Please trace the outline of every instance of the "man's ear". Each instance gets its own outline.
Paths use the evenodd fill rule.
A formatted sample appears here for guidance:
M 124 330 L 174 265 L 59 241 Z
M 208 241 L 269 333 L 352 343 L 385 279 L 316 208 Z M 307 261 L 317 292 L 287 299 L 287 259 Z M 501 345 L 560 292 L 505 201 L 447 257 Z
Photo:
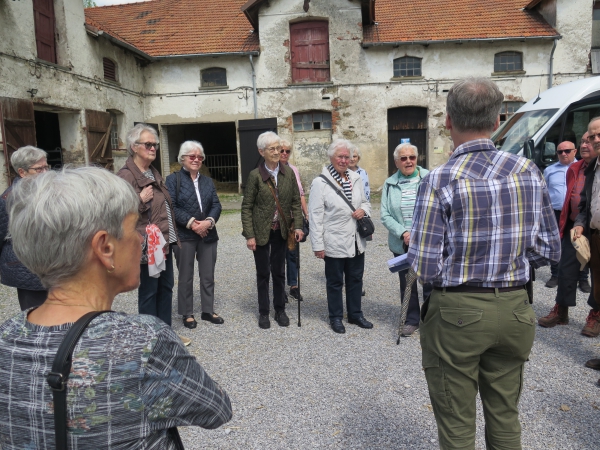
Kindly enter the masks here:
M 447 113 L 445 121 L 445 125 L 446 129 L 451 130 L 452 128 L 452 124 L 450 116 Z
M 500 125 L 500 117 L 499 115 L 496 119 L 493 130 L 494 133 L 499 127 Z

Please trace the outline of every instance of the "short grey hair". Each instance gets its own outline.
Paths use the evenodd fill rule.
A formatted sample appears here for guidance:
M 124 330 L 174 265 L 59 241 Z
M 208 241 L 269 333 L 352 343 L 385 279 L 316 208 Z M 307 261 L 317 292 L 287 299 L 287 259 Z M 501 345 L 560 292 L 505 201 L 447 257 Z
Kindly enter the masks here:
M 22 169 L 26 170 L 37 162 L 43 158 L 47 158 L 47 153 L 43 150 L 33 146 L 24 146 L 13 152 L 10 158 L 10 162 L 14 170 L 18 172 L 18 169 Z
M 395 149 L 393 154 L 394 160 L 398 160 L 400 156 L 400 152 L 405 149 L 408 149 L 413 151 L 416 157 L 417 156 L 418 158 L 418 152 L 417 147 L 409 143 L 405 143 L 398 145 Z
M 147 124 L 143 123 L 139 123 L 127 132 L 127 150 L 129 155 L 133 156 L 134 154 L 132 147 L 140 138 L 141 134 L 145 131 L 149 132 L 153 134 L 158 144 L 159 140 L 157 131 L 151 126 Z
M 280 139 L 280 143 L 281 147 L 285 147 L 290 149 L 290 150 L 292 149 L 292 145 L 289 140 L 284 139 Z
M 339 149 L 344 148 L 345 148 L 350 151 L 350 152 L 352 156 L 352 150 L 353 144 L 349 141 L 345 139 L 335 139 L 330 145 L 327 150 L 327 157 L 332 158 Z
M 8 198 L 9 228 L 15 254 L 24 265 L 39 277 L 44 286 L 49 289 L 57 286 L 79 273 L 86 262 L 91 239 L 96 232 L 104 230 L 117 239 L 121 239 L 123 235 L 122 223 L 128 214 L 138 214 L 139 198 L 130 184 L 105 169 L 93 167 L 82 167 L 43 173 L 35 177 L 28 177 L 16 184 Z
M 355 153 L 360 159 L 362 156 L 360 149 L 355 144 L 351 143 L 351 148 L 349 149 L 351 153 L 351 158 Z
M 205 157 L 204 149 L 200 142 L 191 140 L 183 142 L 181 145 L 178 156 L 178 162 L 183 165 L 183 156 L 190 154 L 195 151 L 199 150 L 203 157 Z
M 481 77 L 479 78 L 466 78 L 455 83 L 449 90 L 447 102 L 447 113 L 451 120 L 453 127 L 459 132 L 492 132 L 498 118 L 504 97 L 495 83 L 486 78 Z
M 257 142 L 257 146 L 259 150 L 264 150 L 274 142 L 277 142 L 277 144 L 281 144 L 281 139 L 276 133 L 269 131 L 263 133 L 258 137 Z

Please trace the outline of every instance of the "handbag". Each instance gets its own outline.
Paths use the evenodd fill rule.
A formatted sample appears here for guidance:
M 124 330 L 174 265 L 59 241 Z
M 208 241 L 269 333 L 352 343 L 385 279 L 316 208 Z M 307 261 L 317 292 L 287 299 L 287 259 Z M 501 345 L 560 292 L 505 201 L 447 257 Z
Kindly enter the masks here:
M 357 231 L 361 237 L 366 238 L 370 236 L 374 233 L 375 229 L 374 225 L 371 219 L 365 215 L 362 219 L 357 219 Z M 336 187 L 328 178 L 322 174 L 319 176 L 324 179 L 334 190 L 346 203 L 351 209 L 353 213 L 356 209 L 341 190 Z
M 67 386 L 72 364 L 72 354 L 79 339 L 91 321 L 98 316 L 111 311 L 93 311 L 84 315 L 73 324 L 64 337 L 54 359 L 51 371 L 47 374 L 46 379 L 52 390 L 54 409 L 55 438 L 56 450 L 68 450 L 67 421 Z M 167 430 L 167 434 L 174 440 L 177 450 L 184 450 L 183 444 L 179 435 L 177 428 L 174 427 Z
M 267 182 L 274 198 L 278 209 L 279 215 L 283 220 L 285 226 L 288 231 L 287 240 L 287 248 L 291 251 L 296 248 L 294 221 L 292 218 L 292 222 L 288 227 L 287 221 L 284 214 L 280 204 L 271 179 L 270 178 Z
M 301 242 L 305 242 L 310 232 L 309 222 L 304 216 L 302 219 L 302 224 L 303 238 L 299 241 Z

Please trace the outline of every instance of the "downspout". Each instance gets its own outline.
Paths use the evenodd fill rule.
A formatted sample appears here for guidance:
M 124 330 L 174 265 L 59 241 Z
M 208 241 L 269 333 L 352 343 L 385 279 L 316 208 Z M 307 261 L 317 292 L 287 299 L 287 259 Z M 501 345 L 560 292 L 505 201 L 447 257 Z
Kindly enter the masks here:
M 557 40 L 556 38 L 553 42 L 553 46 L 550 55 L 549 69 L 548 84 L 548 89 L 552 88 L 553 82 L 553 57 L 557 44 Z
M 250 53 L 249 58 L 252 70 L 252 85 L 253 91 L 254 113 L 254 119 L 258 119 L 257 108 L 257 96 L 256 83 L 256 79 L 255 68 L 253 62 L 253 57 Z

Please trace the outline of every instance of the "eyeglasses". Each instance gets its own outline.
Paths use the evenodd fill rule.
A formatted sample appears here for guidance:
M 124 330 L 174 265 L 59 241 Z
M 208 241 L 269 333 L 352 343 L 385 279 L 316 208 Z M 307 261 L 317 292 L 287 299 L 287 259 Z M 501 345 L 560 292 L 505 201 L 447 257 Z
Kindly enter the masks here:
M 348 156 L 335 156 L 336 159 L 341 160 L 349 160 L 352 158 Z
M 279 152 L 282 154 L 290 154 L 291 152 L 291 150 L 285 150 L 283 149 Z
M 150 150 L 153 146 L 158 151 L 160 146 L 159 143 L 151 142 L 134 142 L 138 145 L 142 145 L 145 146 L 146 150 Z
M 590 141 L 593 141 L 597 139 L 599 139 L 600 141 L 600 133 L 598 134 L 589 134 L 587 138 L 589 142 Z
M 562 155 L 564 153 L 569 154 L 576 149 L 574 149 L 573 147 L 573 149 L 569 149 L 559 150 L 556 151 L 557 154 Z
M 32 167 L 34 166 L 28 168 L 28 170 L 33 170 L 37 173 L 40 173 L 51 170 L 51 166 L 47 165 L 43 165 L 45 166 Z
M 416 157 L 418 156 L 412 155 L 408 156 L 400 156 L 399 159 L 401 162 L 405 162 L 409 159 L 410 161 L 414 161 L 418 158 Z
M 265 151 L 274 152 L 280 152 L 282 148 L 281 146 L 278 146 L 274 147 L 269 147 L 265 148 Z
M 197 159 L 200 161 L 203 161 L 205 159 L 204 156 L 196 155 L 183 155 L 185 156 L 191 161 L 193 161 Z

